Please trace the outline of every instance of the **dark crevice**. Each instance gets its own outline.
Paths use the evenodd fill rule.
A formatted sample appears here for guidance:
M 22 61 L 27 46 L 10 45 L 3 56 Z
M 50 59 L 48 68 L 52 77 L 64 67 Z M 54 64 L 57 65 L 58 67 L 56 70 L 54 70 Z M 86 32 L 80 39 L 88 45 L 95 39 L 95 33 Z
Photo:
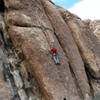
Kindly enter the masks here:
M 81 90 L 79 87 L 80 87 L 77 81 L 77 78 L 75 77 L 75 73 L 74 73 L 70 63 L 69 61 L 69 66 L 73 79 L 75 84 L 80 97 L 83 98 L 84 98 Z
M 2 0 L 0 0 L 0 13 L 5 11 L 4 1 Z
M 42 25 L 41 26 L 35 25 L 28 25 L 28 22 L 26 25 L 24 24 L 25 25 L 16 23 L 14 24 L 13 25 L 17 27 L 28 28 L 36 28 L 46 30 L 53 31 L 53 30 L 49 28 Z
M 91 68 L 90 66 L 89 68 L 89 64 L 84 60 L 83 60 L 85 64 L 86 72 L 88 72 L 89 76 L 94 79 L 96 80 L 100 80 L 100 77 L 93 76 L 95 75 L 95 73 Z
M 63 100 L 67 100 L 65 97 Z
M 86 75 L 87 73 L 88 82 L 90 87 L 91 95 L 95 94 L 94 93 L 94 92 L 93 88 L 91 84 L 91 80 L 92 78 L 90 72 L 89 74 L 88 65 L 85 63 L 84 62 L 85 67 Z
M 0 29 L 0 44 L 6 47 L 6 45 L 4 41 L 4 38 L 3 33 Z

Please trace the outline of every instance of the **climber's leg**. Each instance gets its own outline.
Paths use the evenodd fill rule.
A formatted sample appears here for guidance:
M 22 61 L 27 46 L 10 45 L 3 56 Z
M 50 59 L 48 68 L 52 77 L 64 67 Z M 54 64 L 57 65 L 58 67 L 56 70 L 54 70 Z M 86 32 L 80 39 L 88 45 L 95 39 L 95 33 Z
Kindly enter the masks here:
M 53 55 L 53 58 L 56 65 L 60 63 L 59 62 L 58 56 L 55 52 Z

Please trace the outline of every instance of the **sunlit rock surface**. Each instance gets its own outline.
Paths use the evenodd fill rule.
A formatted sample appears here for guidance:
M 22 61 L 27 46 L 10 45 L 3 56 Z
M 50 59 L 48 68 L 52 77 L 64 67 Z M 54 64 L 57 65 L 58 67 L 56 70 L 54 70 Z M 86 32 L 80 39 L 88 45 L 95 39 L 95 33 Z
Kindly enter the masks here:
M 100 33 L 100 21 L 98 20 L 92 21 L 88 19 L 83 21 L 77 16 L 62 8 L 57 6 L 50 0 L 1 0 L 0 5 L 1 9 L 0 24 L 0 100 L 58 100 L 90 100 L 95 99 L 99 97 L 100 89 Z M 57 47 L 57 52 L 60 63 L 59 65 L 56 65 L 52 57 L 51 48 Z

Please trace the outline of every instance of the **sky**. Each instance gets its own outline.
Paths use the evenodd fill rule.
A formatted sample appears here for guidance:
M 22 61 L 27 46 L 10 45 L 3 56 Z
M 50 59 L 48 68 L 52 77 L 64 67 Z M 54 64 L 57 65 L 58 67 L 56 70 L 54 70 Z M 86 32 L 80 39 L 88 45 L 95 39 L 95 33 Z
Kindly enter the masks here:
M 93 20 L 96 19 L 100 19 L 100 0 L 53 0 L 53 1 L 55 4 L 60 6 L 64 8 L 77 15 L 82 19 L 89 19 Z
M 55 4 L 56 4 L 65 8 L 70 8 L 76 3 L 82 0 L 53 0 Z

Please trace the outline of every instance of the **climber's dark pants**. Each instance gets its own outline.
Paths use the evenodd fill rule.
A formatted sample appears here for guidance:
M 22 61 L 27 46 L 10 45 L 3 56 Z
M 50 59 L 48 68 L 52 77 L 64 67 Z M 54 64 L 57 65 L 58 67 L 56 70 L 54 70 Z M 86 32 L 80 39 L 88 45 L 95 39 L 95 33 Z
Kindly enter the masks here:
M 53 53 L 53 58 L 56 65 L 59 64 L 59 60 L 57 54 L 55 53 Z

